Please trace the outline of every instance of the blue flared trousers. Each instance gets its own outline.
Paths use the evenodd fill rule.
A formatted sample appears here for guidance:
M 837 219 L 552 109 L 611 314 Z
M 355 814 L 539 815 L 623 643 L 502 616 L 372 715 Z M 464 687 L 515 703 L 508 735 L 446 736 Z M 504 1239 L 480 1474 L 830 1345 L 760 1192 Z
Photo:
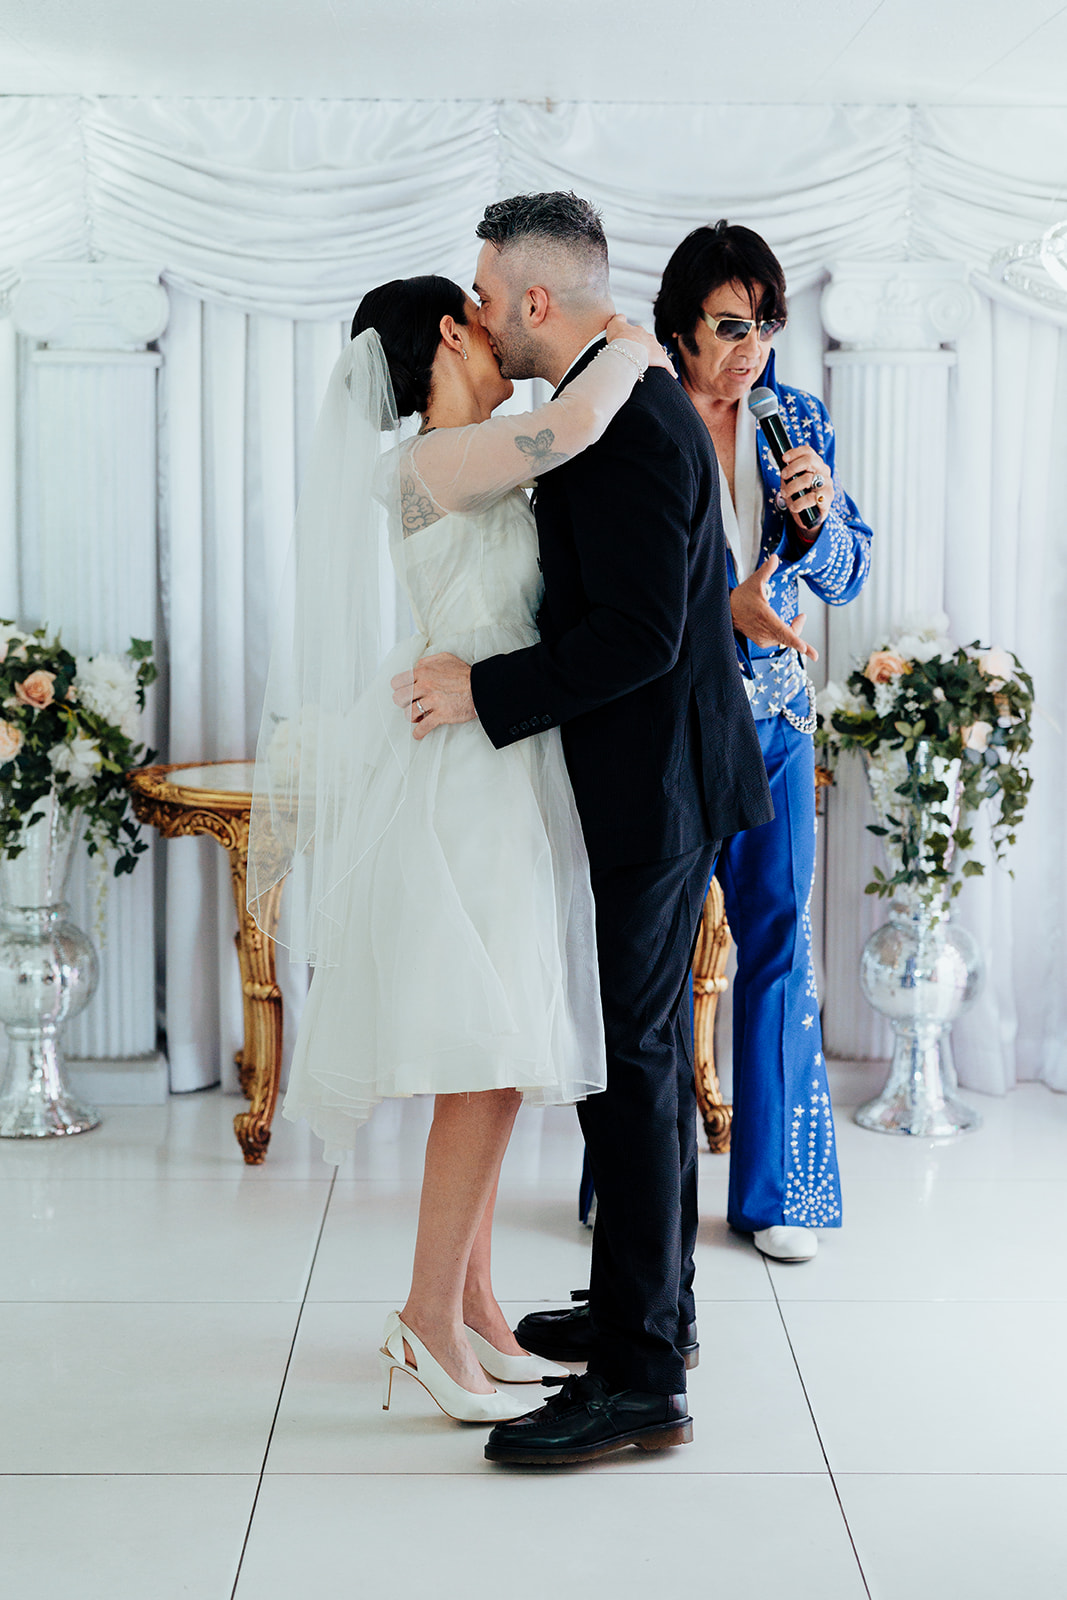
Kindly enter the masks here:
M 740 1231 L 754 1231 L 781 1224 L 823 1228 L 841 1225 L 840 1184 L 812 957 L 811 899 L 815 862 L 814 750 L 811 736 L 797 731 L 782 716 L 756 721 L 776 814 L 773 821 L 725 840 L 716 866 L 739 962 L 733 996 L 733 1108 L 727 1220 Z

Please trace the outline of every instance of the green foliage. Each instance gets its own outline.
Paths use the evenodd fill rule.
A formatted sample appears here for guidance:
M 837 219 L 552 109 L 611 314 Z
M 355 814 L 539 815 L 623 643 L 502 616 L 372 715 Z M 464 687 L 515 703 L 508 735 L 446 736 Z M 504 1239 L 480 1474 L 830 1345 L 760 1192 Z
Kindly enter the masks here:
M 82 664 L 85 682 L 78 682 L 78 662 L 57 637 L 49 638 L 45 628 L 25 633 L 12 622 L 0 620 L 0 854 L 10 857 L 20 854 L 22 829 L 44 815 L 34 809 L 54 789 L 65 810 L 84 810 L 88 854 L 111 853 L 116 877 L 131 872 L 148 848 L 132 815 L 126 774 L 154 759 L 154 754 L 137 741 L 132 729 L 145 704 L 145 690 L 158 678 L 150 641 L 133 639 L 125 657 L 97 656 Z

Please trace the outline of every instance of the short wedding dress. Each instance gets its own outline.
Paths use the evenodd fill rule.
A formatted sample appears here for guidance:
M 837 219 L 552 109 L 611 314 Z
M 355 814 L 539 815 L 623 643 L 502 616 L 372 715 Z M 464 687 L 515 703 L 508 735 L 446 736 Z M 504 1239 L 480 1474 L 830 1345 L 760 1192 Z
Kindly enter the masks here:
M 533 645 L 542 590 L 534 519 L 520 483 L 534 467 L 548 468 L 598 438 L 637 380 L 635 361 L 605 350 L 565 393 L 578 392 L 529 414 L 423 436 L 399 448 L 398 461 L 409 490 L 403 537 L 393 540 L 393 560 L 416 630 L 388 656 L 356 705 L 350 740 L 361 756 L 340 823 L 353 863 L 333 899 L 338 935 L 330 963 L 316 968 L 299 1030 L 283 1115 L 307 1122 L 324 1142 L 327 1160 L 339 1160 L 376 1104 L 385 1097 L 514 1088 L 539 1105 L 570 1103 L 603 1089 L 606 1077 L 589 867 L 557 728 L 496 750 L 478 722 L 441 727 L 415 742 L 406 715 L 392 701 L 391 679 L 428 654 L 448 651 L 468 662 Z

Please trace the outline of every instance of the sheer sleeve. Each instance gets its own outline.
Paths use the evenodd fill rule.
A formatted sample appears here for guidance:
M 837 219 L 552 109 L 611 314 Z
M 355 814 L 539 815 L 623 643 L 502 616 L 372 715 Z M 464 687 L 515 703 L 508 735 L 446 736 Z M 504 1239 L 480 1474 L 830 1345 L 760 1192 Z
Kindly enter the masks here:
M 511 489 L 566 462 L 598 440 L 646 370 L 648 357 L 643 346 L 622 338 L 609 343 L 560 395 L 530 413 L 497 417 L 464 427 L 436 430 L 417 438 L 402 454 L 401 495 L 405 535 L 428 525 L 447 512 L 476 512 L 484 509 Z

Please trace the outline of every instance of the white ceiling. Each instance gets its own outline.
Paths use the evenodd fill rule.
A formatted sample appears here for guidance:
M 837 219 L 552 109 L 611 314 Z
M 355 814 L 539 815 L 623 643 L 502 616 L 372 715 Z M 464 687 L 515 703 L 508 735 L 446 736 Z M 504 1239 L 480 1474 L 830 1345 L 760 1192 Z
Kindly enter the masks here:
M 0 0 L 0 93 L 304 97 L 728 102 L 899 102 L 1067 105 L 1067 5 L 1058 0 L 641 0 Z

